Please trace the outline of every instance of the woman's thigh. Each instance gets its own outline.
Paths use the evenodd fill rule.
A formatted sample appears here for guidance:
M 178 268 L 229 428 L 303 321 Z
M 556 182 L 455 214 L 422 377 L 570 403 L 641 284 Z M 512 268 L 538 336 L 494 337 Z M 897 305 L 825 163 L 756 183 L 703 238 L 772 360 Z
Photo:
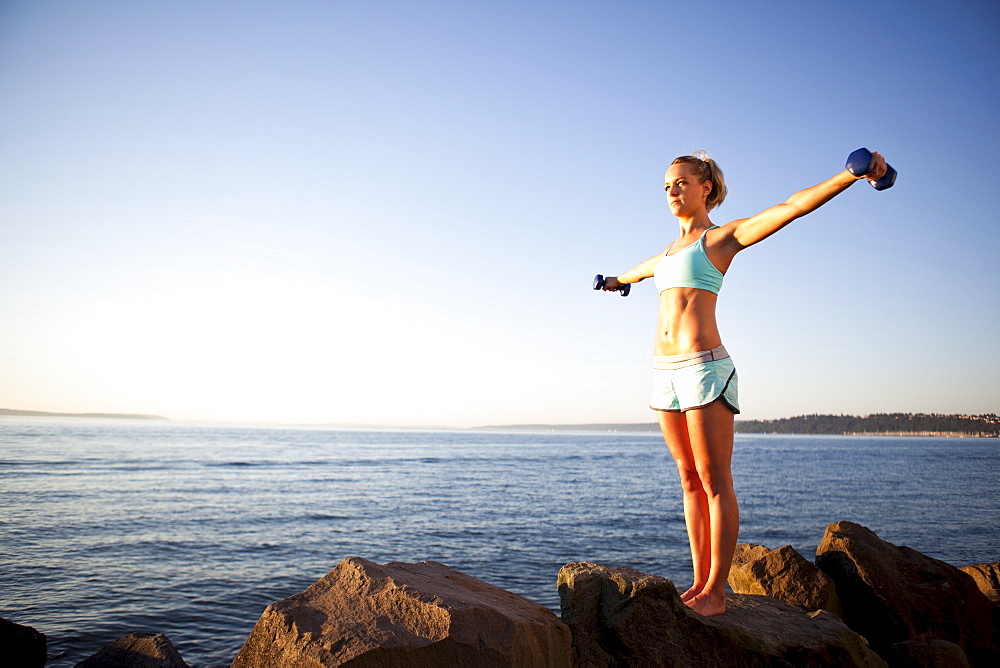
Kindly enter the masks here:
M 688 433 L 688 424 L 684 413 L 677 412 L 657 411 L 662 435 L 682 477 L 696 473 L 696 464 Z
M 731 477 L 731 466 L 734 437 L 734 413 L 721 401 L 716 401 L 706 407 L 690 410 L 685 413 L 687 439 L 695 467 L 703 477 L 711 477 L 717 479 Z

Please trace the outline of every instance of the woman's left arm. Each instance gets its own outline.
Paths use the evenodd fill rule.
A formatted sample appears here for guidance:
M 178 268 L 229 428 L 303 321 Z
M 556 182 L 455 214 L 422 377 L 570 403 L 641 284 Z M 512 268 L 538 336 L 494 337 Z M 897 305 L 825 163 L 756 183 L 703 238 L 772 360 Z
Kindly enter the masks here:
M 737 250 L 750 246 L 770 236 L 793 221 L 815 210 L 848 188 L 861 178 L 877 180 L 885 174 L 886 166 L 884 158 L 874 151 L 876 162 L 870 173 L 857 178 L 848 169 L 817 185 L 795 193 L 783 203 L 769 208 L 749 218 L 734 221 L 723 228 L 729 228 L 730 237 L 737 246 Z

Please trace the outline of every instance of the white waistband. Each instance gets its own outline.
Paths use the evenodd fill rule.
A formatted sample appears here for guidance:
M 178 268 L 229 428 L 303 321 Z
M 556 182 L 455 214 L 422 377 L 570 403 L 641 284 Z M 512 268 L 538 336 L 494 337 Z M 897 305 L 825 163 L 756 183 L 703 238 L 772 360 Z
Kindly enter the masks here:
M 682 368 L 706 362 L 724 359 L 730 357 L 724 346 L 721 345 L 713 349 L 699 352 L 660 356 L 654 356 L 653 361 L 653 369 L 670 370 Z

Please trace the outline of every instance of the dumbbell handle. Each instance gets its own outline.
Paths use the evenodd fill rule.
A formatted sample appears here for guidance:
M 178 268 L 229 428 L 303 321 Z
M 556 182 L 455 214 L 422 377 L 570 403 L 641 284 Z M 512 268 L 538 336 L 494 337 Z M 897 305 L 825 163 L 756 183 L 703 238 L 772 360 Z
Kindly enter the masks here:
M 595 290 L 603 290 L 606 284 L 606 278 L 602 275 L 598 274 L 594 279 L 593 288 Z M 623 284 L 621 287 L 614 290 L 620 292 L 622 297 L 627 297 L 630 292 L 631 284 Z
M 873 153 L 865 148 L 859 148 L 850 154 L 847 160 L 846 169 L 854 175 L 859 177 L 867 175 L 874 168 L 875 158 Z M 897 174 L 896 170 L 886 163 L 886 173 L 878 180 L 869 180 L 872 186 L 877 190 L 884 190 L 890 188 L 894 184 Z

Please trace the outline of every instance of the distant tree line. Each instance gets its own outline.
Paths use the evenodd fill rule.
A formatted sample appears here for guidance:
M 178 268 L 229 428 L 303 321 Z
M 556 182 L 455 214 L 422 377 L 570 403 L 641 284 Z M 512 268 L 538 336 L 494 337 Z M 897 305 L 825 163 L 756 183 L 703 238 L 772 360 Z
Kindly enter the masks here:
M 836 415 L 810 415 L 772 420 L 737 421 L 735 426 L 738 433 L 826 434 L 875 434 L 880 433 L 893 434 L 897 433 L 930 434 L 937 433 L 1000 437 L 1000 419 L 996 414 L 974 415 L 912 414 L 890 413 L 864 416 Z
M 838 415 L 810 415 L 772 420 L 736 420 L 735 431 L 741 433 L 811 434 L 895 434 L 1000 437 L 1000 418 L 995 414 L 971 415 L 918 414 L 891 413 L 862 416 Z M 483 427 L 480 429 L 508 431 L 567 431 L 659 433 L 659 426 L 655 423 L 571 424 L 533 424 Z

